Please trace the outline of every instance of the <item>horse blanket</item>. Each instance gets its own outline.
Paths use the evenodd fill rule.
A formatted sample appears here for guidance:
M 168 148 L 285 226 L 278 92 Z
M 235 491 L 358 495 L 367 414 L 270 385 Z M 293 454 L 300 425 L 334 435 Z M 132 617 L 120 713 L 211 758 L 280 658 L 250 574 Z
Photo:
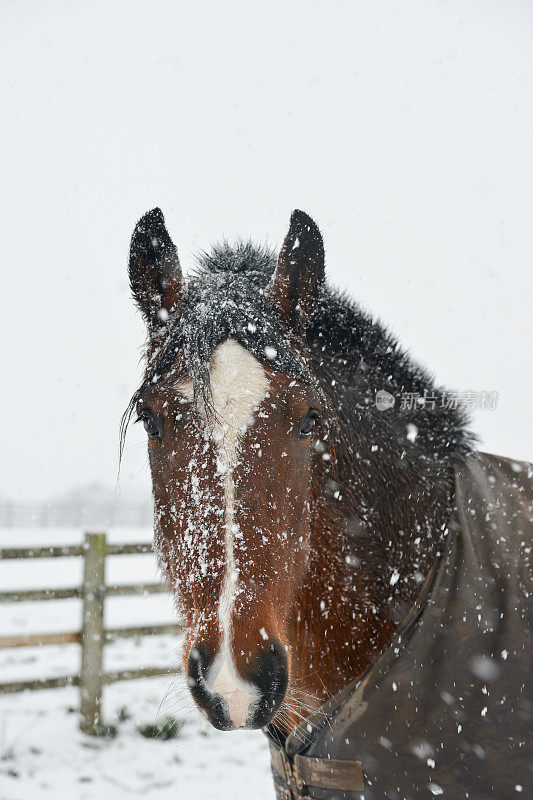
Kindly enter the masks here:
M 532 594 L 533 466 L 486 454 L 477 454 L 456 469 L 454 509 L 443 555 L 434 567 L 417 602 L 394 639 L 361 681 L 346 687 L 294 730 L 281 746 L 269 730 L 273 771 L 277 800 L 298 800 L 303 797 L 318 800 L 420 800 L 436 797 L 475 800 L 533 797 Z

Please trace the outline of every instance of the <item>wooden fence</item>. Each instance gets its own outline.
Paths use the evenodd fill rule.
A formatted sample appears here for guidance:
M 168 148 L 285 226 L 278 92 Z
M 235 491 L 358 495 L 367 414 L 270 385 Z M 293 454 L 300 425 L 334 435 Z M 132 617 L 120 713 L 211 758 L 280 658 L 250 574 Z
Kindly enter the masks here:
M 79 673 L 35 680 L 0 683 L 0 694 L 61 687 L 71 685 L 80 686 L 80 728 L 87 733 L 96 735 L 104 729 L 101 711 L 103 685 L 117 681 L 172 674 L 179 670 L 154 666 L 138 669 L 103 672 L 103 655 L 105 643 L 116 639 L 179 632 L 179 626 L 172 623 L 154 626 L 138 626 L 104 629 L 104 605 L 106 597 L 161 593 L 169 590 L 161 583 L 150 583 L 105 585 L 105 565 L 107 556 L 151 553 L 151 543 L 107 544 L 105 533 L 86 533 L 84 545 L 16 548 L 12 547 L 0 549 L 0 559 L 84 557 L 84 573 L 82 586 L 20 590 L 0 592 L 0 603 L 30 601 L 40 601 L 77 598 L 82 600 L 82 630 L 67 632 L 0 636 L 0 648 L 32 647 L 74 643 L 81 644 L 81 664 Z

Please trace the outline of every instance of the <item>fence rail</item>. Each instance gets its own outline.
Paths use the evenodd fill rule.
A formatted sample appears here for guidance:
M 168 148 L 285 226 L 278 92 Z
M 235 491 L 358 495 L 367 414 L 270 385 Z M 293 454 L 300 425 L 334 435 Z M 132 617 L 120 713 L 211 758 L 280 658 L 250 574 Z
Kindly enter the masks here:
M 0 548 L 0 560 L 32 558 L 43 558 L 74 557 L 84 555 L 87 548 L 87 544 L 83 545 L 76 545 L 40 547 L 12 548 L 14 547 Z M 152 551 L 151 543 L 121 543 L 117 544 L 107 544 L 105 549 L 106 555 L 120 555 L 145 554 Z
M 41 502 L 25 503 L 0 501 L 0 528 L 35 527 L 106 527 L 115 526 L 148 527 L 152 524 L 153 511 L 150 503 L 145 503 L 94 501 L 81 501 Z
M 71 631 L 69 632 L 57 632 L 37 634 L 21 634 L 0 636 L 0 649 L 26 647 L 37 647 L 82 642 L 82 631 Z M 173 623 L 155 625 L 122 627 L 118 628 L 104 629 L 103 634 L 105 642 L 112 642 L 118 639 L 130 638 L 151 635 L 176 634 L 178 627 Z M 0 694 L 2 685 L 0 683 Z
M 174 674 L 180 669 L 155 666 L 107 672 L 103 671 L 103 654 L 105 644 L 120 638 L 179 633 L 179 626 L 173 623 L 154 625 L 103 628 L 105 597 L 163 593 L 168 589 L 160 583 L 117 584 L 105 585 L 106 556 L 141 554 L 151 552 L 151 543 L 107 544 L 105 533 L 86 533 L 83 546 L 8 548 L 0 549 L 0 559 L 54 558 L 84 557 L 84 575 L 82 585 L 77 587 L 28 589 L 0 592 L 0 603 L 82 598 L 82 630 L 74 631 L 0 636 L 0 649 L 73 644 L 81 645 L 81 673 L 33 680 L 0 683 L 0 694 L 9 694 L 23 691 L 74 686 L 80 686 L 80 727 L 84 732 L 95 735 L 103 729 L 101 709 L 103 686 L 118 681 Z
M 83 587 L 67 587 L 65 588 L 50 588 L 17 590 L 0 592 L 0 602 L 13 602 L 70 599 L 83 598 Z M 157 583 L 141 583 L 139 584 L 118 584 L 106 586 L 105 592 L 107 597 L 116 596 L 128 596 L 142 594 L 152 594 L 163 593 L 168 591 L 164 585 Z
M 54 688 L 64 688 L 68 686 L 81 686 L 80 676 L 76 674 L 61 676 L 50 678 L 6 683 L 1 693 L 7 694 Z M 159 677 L 176 674 L 176 670 L 172 668 L 158 667 L 145 668 L 107 672 L 102 677 L 102 685 L 108 685 L 117 681 L 134 680 L 149 677 Z M 93 735 L 98 735 L 104 727 L 100 719 L 97 725 L 85 725 L 82 716 L 79 727 L 86 733 Z

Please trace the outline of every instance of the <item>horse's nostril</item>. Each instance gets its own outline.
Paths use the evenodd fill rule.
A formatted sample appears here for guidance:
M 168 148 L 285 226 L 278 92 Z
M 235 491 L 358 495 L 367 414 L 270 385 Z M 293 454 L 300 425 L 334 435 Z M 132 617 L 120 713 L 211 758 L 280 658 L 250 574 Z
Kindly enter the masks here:
M 244 725 L 248 716 L 248 709 L 253 695 L 246 690 L 245 681 L 241 686 L 235 685 L 230 672 L 225 661 L 220 662 L 215 653 L 202 644 L 197 644 L 191 651 L 188 661 L 187 669 L 188 675 L 187 682 L 192 695 L 199 707 L 215 727 L 222 730 L 226 730 Z
M 254 715 L 255 726 L 262 727 L 270 722 L 284 698 L 288 682 L 288 669 L 286 652 L 281 643 L 275 639 L 269 639 L 267 645 L 262 648 L 255 665 L 247 677 L 260 690 L 261 698 L 257 704 Z
M 209 652 L 203 644 L 200 643 L 192 648 L 188 661 L 187 668 L 187 682 L 190 690 L 195 700 L 202 706 L 207 702 L 209 695 L 206 685 L 206 677 L 211 666 L 214 660 L 214 653 Z
M 275 691 L 285 691 L 288 678 L 287 659 L 285 651 L 283 647 L 279 641 L 275 639 L 269 639 L 267 644 L 261 651 L 257 662 L 250 675 L 250 679 L 254 682 L 263 693 L 272 691 L 275 686 Z

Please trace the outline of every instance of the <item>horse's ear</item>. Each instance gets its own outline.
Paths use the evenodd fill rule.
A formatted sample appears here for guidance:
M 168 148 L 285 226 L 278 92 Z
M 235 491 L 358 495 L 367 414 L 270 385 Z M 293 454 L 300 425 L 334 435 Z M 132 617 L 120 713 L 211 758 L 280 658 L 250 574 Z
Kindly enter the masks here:
M 291 216 L 289 229 L 281 249 L 277 265 L 267 290 L 269 295 L 275 302 L 282 315 L 291 323 L 305 324 L 313 312 L 319 299 L 320 291 L 325 276 L 324 251 L 322 236 L 315 222 L 304 211 L 294 210 Z
M 163 214 L 159 208 L 155 208 L 145 214 L 137 223 L 131 240 L 129 262 L 129 275 L 131 289 L 136 302 L 147 320 L 149 326 L 156 327 L 165 322 L 179 302 L 182 294 L 182 274 L 177 251 L 166 229 Z

